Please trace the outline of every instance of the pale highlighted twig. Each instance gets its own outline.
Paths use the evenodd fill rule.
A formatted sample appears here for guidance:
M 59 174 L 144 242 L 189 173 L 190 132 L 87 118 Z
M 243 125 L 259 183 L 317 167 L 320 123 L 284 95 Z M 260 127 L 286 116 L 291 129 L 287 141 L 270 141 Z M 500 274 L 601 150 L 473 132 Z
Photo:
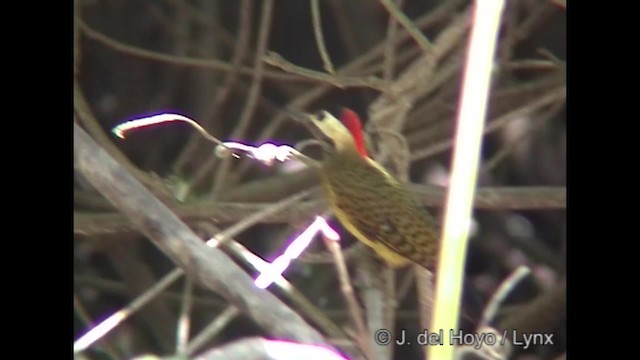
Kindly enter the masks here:
M 457 329 L 469 231 L 471 222 L 471 215 L 480 155 L 480 148 L 482 136 L 498 28 L 504 3 L 502 0 L 474 1 L 475 8 L 467 61 L 465 67 L 464 80 L 458 117 L 450 186 L 445 213 L 436 289 L 436 296 L 432 330 L 437 331 L 441 329 L 446 332 Z M 447 360 L 454 358 L 454 346 L 446 340 L 442 346 L 431 346 L 427 348 L 429 359 Z
M 77 295 L 74 292 L 74 311 L 87 326 L 92 326 L 93 322 L 90 317 L 88 311 L 85 309 Z M 119 357 L 117 352 L 114 347 L 110 344 L 104 344 L 103 348 L 102 350 L 112 359 L 116 359 Z
M 334 323 L 319 309 L 313 304 L 289 282 L 284 277 L 280 276 L 276 278 L 275 284 L 289 296 L 289 300 L 294 304 L 310 319 L 324 331 L 329 336 L 333 338 L 346 338 L 346 333 Z M 253 253 L 241 244 L 235 241 L 228 241 L 224 245 L 231 255 L 245 264 L 249 265 L 256 269 L 269 266 L 269 263 Z M 210 224 L 204 223 L 201 225 L 205 228 L 213 228 Z
M 500 306 L 506 297 L 520 281 L 530 274 L 530 269 L 525 266 L 520 266 L 505 279 L 494 293 L 482 314 L 482 318 L 475 332 L 484 336 L 489 336 L 486 334 L 490 334 L 497 340 L 493 343 L 475 344 L 467 344 L 460 346 L 456 349 L 456 360 L 466 358 L 472 354 L 471 356 L 491 360 L 507 359 L 511 350 L 511 344 L 503 338 L 505 332 L 500 331 L 489 325 L 494 318 Z
M 530 269 L 525 266 L 520 266 L 506 279 L 502 283 L 493 295 L 489 303 L 483 312 L 482 319 L 478 328 L 482 328 L 488 326 L 495 316 L 499 307 L 506 297 L 521 280 L 531 273 Z
M 336 231 L 328 224 L 324 218 L 318 216 L 312 224 L 308 227 L 286 247 L 285 251 L 268 266 L 260 266 L 258 269 L 261 273 L 254 282 L 257 287 L 264 289 L 274 282 L 274 279 L 280 276 L 289 265 L 292 260 L 297 258 L 306 248 L 317 233 L 320 232 L 326 237 L 332 240 L 336 241 L 341 238 Z
M 268 165 L 272 165 L 274 161 L 284 162 L 289 160 L 295 158 L 311 166 L 317 166 L 314 160 L 307 157 L 292 147 L 287 145 L 277 145 L 270 143 L 265 143 L 257 147 L 236 142 L 223 142 L 210 134 L 200 125 L 194 120 L 182 115 L 171 113 L 164 113 L 156 115 L 134 119 L 118 125 L 111 130 L 118 137 L 124 139 L 126 133 L 132 130 L 168 122 L 180 121 L 185 122 L 193 127 L 206 139 L 219 145 L 215 149 L 216 154 L 220 157 L 230 155 L 239 158 L 238 153 L 232 150 L 236 150 L 246 154 L 248 156 Z
M 181 269 L 176 269 L 166 275 L 150 289 L 141 295 L 123 309 L 113 314 L 94 327 L 74 342 L 74 354 L 78 354 L 86 349 L 123 321 L 139 310 L 150 301 L 152 300 L 161 292 L 174 282 L 183 273 Z
M 131 120 L 121 124 L 113 128 L 112 131 L 118 138 L 125 139 L 125 133 L 131 130 L 167 122 L 180 121 L 185 122 L 191 125 L 205 137 L 206 139 L 218 144 L 223 144 L 220 140 L 212 136 L 201 126 L 195 121 L 185 116 L 172 113 L 164 113 L 162 114 L 154 115 Z

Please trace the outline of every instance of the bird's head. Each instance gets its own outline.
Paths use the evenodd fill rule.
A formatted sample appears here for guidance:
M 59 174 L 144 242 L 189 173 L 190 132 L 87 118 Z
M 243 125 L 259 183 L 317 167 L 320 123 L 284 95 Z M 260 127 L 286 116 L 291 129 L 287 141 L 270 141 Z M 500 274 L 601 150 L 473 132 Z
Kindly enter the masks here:
M 355 112 L 344 107 L 341 112 L 339 120 L 326 110 L 321 110 L 314 114 L 305 114 L 303 121 L 311 130 L 316 136 L 320 136 L 332 141 L 337 151 L 342 152 L 355 151 L 364 157 L 368 157 L 364 142 L 364 138 L 361 121 Z

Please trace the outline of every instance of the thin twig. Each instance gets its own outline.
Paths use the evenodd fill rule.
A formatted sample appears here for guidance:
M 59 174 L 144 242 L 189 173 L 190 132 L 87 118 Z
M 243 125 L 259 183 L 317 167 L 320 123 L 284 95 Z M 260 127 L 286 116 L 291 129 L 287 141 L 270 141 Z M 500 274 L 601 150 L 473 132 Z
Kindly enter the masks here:
M 380 1 L 394 18 L 403 26 L 416 42 L 420 46 L 427 56 L 431 55 L 431 49 L 433 45 L 431 43 L 422 33 L 417 26 L 413 23 L 392 0 L 380 0 Z
M 74 343 L 74 354 L 78 354 L 86 349 L 105 334 L 119 324 L 129 318 L 167 288 L 183 274 L 182 270 L 178 268 L 167 274 L 149 289 L 137 297 L 126 306 L 106 319 L 79 338 Z
M 85 308 L 76 294 L 74 293 L 73 299 L 74 301 L 74 310 L 80 318 L 86 327 L 93 327 L 93 322 L 89 315 L 88 311 Z M 97 348 L 103 348 L 103 350 L 110 358 L 115 360 L 120 358 L 117 351 L 111 344 L 105 342 L 97 346 Z
M 237 308 L 230 304 L 189 343 L 186 349 L 186 355 L 191 356 L 197 351 L 201 349 L 206 343 L 216 336 L 234 319 L 240 314 Z
M 322 26 L 320 12 L 319 0 L 311 0 L 311 9 L 312 21 L 316 43 L 324 65 L 324 69 L 330 74 L 335 74 L 335 70 L 328 54 L 325 43 L 322 31 Z
M 566 313 L 566 277 L 563 276 L 549 288 L 528 302 L 522 304 L 512 305 L 497 322 L 496 327 L 500 330 L 508 330 L 507 336 L 511 341 L 514 335 L 513 330 L 516 329 L 519 334 L 528 333 L 550 333 L 564 326 Z
M 296 65 L 288 61 L 278 54 L 274 52 L 268 52 L 263 59 L 267 64 L 277 67 L 287 72 L 296 74 L 341 88 L 354 87 L 367 87 L 384 92 L 385 86 L 384 81 L 374 76 L 364 76 L 356 77 L 343 75 L 340 71 L 335 75 L 327 74 L 299 66 Z
M 324 243 L 331 253 L 333 257 L 340 284 L 340 288 L 347 304 L 350 317 L 356 328 L 357 333 L 356 338 L 361 349 L 369 358 L 373 358 L 371 345 L 364 319 L 362 310 L 357 300 L 352 286 L 350 280 L 345 261 L 339 243 L 324 237 Z
M 173 203 L 173 198 L 168 191 L 163 185 L 147 174 L 141 171 L 114 145 L 100 125 L 84 95 L 77 78 L 74 81 L 74 109 L 77 116 L 74 118 L 77 123 L 81 123 L 97 142 L 124 167 L 133 175 L 151 189 L 153 193 L 166 203 Z
M 80 288 L 86 287 L 100 290 L 117 295 L 129 295 L 130 292 L 127 286 L 121 281 L 114 280 L 100 277 L 84 275 L 74 274 L 74 285 Z M 206 294 L 205 295 L 199 296 L 194 295 L 193 298 L 194 307 L 200 306 L 205 307 L 208 309 L 219 309 L 227 305 L 224 300 L 217 300 L 217 297 Z M 157 296 L 171 302 L 171 304 L 180 305 L 183 300 L 183 293 L 171 290 L 167 290 Z
M 181 355 L 186 353 L 190 330 L 191 321 L 190 316 L 193 303 L 193 281 L 190 276 L 186 276 L 181 306 L 176 335 L 176 355 Z
M 153 288 L 157 281 L 157 276 L 152 270 L 149 262 L 141 261 L 138 252 L 134 250 L 138 242 L 132 243 L 131 239 L 140 235 L 132 234 L 128 236 L 119 237 L 124 240 L 103 246 L 102 253 L 106 256 L 112 267 L 124 281 L 129 291 L 129 297 L 143 296 L 149 288 Z M 141 308 L 137 316 L 137 320 L 147 324 L 150 332 L 159 346 L 159 351 L 166 353 L 174 351 L 175 329 L 175 316 L 167 302 L 156 298 Z
M 506 278 L 492 296 L 483 313 L 481 321 L 477 328 L 482 328 L 488 326 L 495 316 L 498 309 L 506 297 L 523 278 L 530 274 L 530 269 L 525 266 L 520 266 Z
M 263 222 L 265 218 L 275 214 L 283 212 L 283 210 L 290 209 L 303 199 L 307 197 L 312 191 L 310 189 L 293 195 L 274 204 L 272 204 L 264 208 L 260 211 L 256 212 L 237 221 L 232 225 L 224 230 L 216 234 L 212 239 L 223 244 L 231 237 L 236 235 L 260 222 Z
M 544 70 L 557 71 L 560 66 L 557 62 L 548 60 L 530 59 L 525 59 L 523 60 L 510 61 L 508 62 L 499 64 L 499 68 L 500 67 L 506 70 L 523 70 L 521 69 L 530 70 Z
M 385 43 L 383 59 L 383 78 L 386 82 L 390 82 L 394 76 L 394 70 L 396 62 L 396 41 L 395 41 L 398 30 L 397 17 L 391 16 L 388 21 L 387 32 L 385 40 Z M 402 0 L 397 0 L 398 6 L 400 9 L 404 1 Z

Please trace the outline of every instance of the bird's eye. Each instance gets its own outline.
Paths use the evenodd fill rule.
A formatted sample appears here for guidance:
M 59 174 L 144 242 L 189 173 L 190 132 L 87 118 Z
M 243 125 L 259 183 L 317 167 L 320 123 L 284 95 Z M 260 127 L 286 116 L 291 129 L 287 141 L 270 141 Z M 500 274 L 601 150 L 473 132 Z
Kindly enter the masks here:
M 324 121 L 326 116 L 326 111 L 322 110 L 316 113 L 315 116 L 318 121 Z

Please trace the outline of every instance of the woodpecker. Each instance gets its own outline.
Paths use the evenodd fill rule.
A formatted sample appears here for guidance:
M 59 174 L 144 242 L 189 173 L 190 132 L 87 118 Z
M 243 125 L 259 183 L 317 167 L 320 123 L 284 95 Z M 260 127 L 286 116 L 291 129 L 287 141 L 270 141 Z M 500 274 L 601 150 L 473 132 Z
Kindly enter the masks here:
M 360 241 L 373 249 L 377 255 L 393 268 L 405 266 L 412 262 L 434 271 L 436 266 L 439 249 L 439 230 L 437 222 L 419 203 L 410 191 L 379 164 L 369 157 L 365 147 L 361 122 L 356 112 L 345 108 L 341 113 L 339 120 L 326 111 L 320 111 L 315 114 L 306 114 L 305 124 L 316 134 L 329 140 L 334 144 L 332 151 L 326 153 L 320 167 L 320 175 L 324 190 L 330 206 L 339 222 Z

